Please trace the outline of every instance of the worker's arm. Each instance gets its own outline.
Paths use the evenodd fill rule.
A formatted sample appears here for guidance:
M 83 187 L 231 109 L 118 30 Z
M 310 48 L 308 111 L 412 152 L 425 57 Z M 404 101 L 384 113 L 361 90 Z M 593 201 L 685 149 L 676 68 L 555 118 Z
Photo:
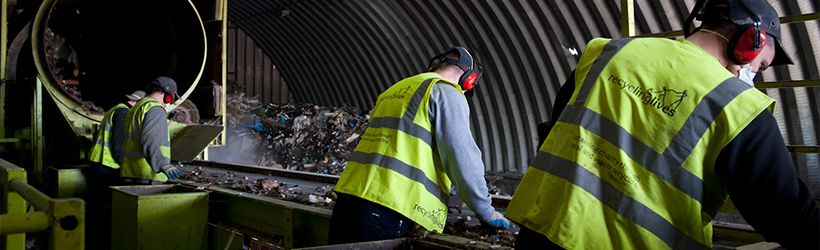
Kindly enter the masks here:
M 161 147 L 166 141 L 168 134 L 167 120 L 165 111 L 162 107 L 154 106 L 145 115 L 143 122 L 142 135 L 141 142 L 143 146 L 143 152 L 154 173 L 160 173 L 160 168 L 170 164 L 170 159 L 164 156 L 161 151 Z
M 114 111 L 111 132 L 112 134 L 110 140 L 110 147 L 113 156 L 116 161 L 120 163 L 123 150 L 124 138 L 124 127 L 125 122 L 129 109 L 124 108 L 120 108 Z
M 808 188 L 798 177 L 791 157 L 786 148 L 775 118 L 770 112 L 764 111 L 721 151 L 716 161 L 715 170 L 718 177 L 722 179 L 733 202 L 745 220 L 769 241 L 777 242 L 788 249 L 820 249 L 820 212 Z
M 429 108 L 430 118 L 434 128 L 435 146 L 445 170 L 450 179 L 456 187 L 457 194 L 482 221 L 490 219 L 495 211 L 491 204 L 491 200 L 484 176 L 484 166 L 481 153 L 473 138 L 469 122 L 470 110 L 463 94 L 454 87 L 443 82 L 432 87 Z

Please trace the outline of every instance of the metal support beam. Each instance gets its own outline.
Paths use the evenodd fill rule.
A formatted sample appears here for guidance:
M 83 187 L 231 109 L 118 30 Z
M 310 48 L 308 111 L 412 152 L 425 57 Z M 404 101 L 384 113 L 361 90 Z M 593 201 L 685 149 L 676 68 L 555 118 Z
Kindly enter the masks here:
M 0 225 L 4 225 L 0 229 L 0 235 L 17 234 L 24 234 L 28 232 L 36 232 L 45 231 L 51 224 L 50 217 L 47 212 L 40 211 L 42 212 L 28 213 L 24 213 L 6 214 L 0 215 Z M 13 249 L 8 247 L 7 247 L 7 249 Z
M 283 216 L 284 218 L 284 236 L 285 238 L 284 243 L 285 249 L 293 249 L 294 241 L 294 227 L 293 214 L 293 210 L 285 207 Z
M 622 37 L 630 37 L 635 36 L 635 32 L 634 9 L 634 0 L 621 0 L 622 24 Z
M 222 40 L 222 48 L 220 61 L 221 67 L 221 74 L 220 78 L 222 87 L 219 114 L 221 115 L 223 130 L 221 134 L 221 146 L 226 146 L 227 144 L 227 95 L 226 96 L 227 88 L 227 42 L 228 20 L 227 16 L 228 0 L 222 0 L 221 2 L 220 15 L 219 19 L 222 23 L 222 28 L 220 36 Z
M 23 198 L 33 205 L 37 210 L 41 211 L 45 211 L 49 209 L 49 201 L 51 198 L 26 183 L 25 180 L 18 178 L 12 178 L 8 183 L 11 189 L 19 194 Z
M 820 153 L 820 146 L 816 146 L 798 145 L 788 145 L 786 146 L 789 152 L 798 153 Z
M 31 108 L 32 112 L 31 121 L 31 129 L 32 171 L 31 171 L 34 176 L 31 176 L 33 182 L 38 183 L 43 183 L 43 142 L 42 113 L 42 83 L 38 77 L 33 77 L 31 81 L 33 99 Z
M 815 87 L 820 86 L 820 80 L 800 80 L 796 81 L 787 81 L 771 82 L 755 83 L 755 88 L 783 88 L 806 87 Z
M 0 207 L 0 213 L 7 214 L 22 214 L 27 212 L 28 203 L 17 193 L 11 190 L 10 185 L 2 185 L 2 207 Z M 0 172 L 0 180 L 4 184 L 15 178 L 26 180 L 26 170 L 8 162 L 0 158 L 0 168 L 3 168 Z M 25 249 L 25 233 L 17 233 L 15 234 L 0 234 L 0 240 L 2 240 L 2 244 L 0 248 L 9 249 Z M 9 225 L 4 223 L 0 222 L 0 225 Z
M 0 44 L 3 44 L 0 47 L 0 138 L 5 138 L 5 92 L 6 86 L 3 81 L 5 81 L 7 72 L 6 73 L 7 55 L 8 33 L 8 22 L 7 24 L 8 16 L 7 10 L 8 0 L 2 0 L 0 3 L 2 10 L 0 10 Z M 4 149 L 5 145 L 0 145 L 0 149 Z
M 66 199 L 53 199 L 49 201 L 50 208 L 49 212 L 54 221 L 50 231 L 49 242 L 49 249 L 53 250 L 72 249 L 84 249 L 85 239 L 85 205 L 83 200 L 76 198 L 70 198 Z
M 780 19 L 781 25 L 784 24 L 803 22 L 815 20 L 820 20 L 820 13 L 809 13 L 811 14 L 806 14 L 790 16 L 781 17 Z
M 781 25 L 786 24 L 803 22 L 816 20 L 820 20 L 820 13 L 812 13 L 810 14 L 806 14 L 790 16 L 781 17 L 780 19 Z M 642 35 L 637 37 L 654 37 L 669 38 L 680 37 L 684 36 L 684 33 L 681 29 L 676 31 L 666 32 L 661 33 L 649 34 Z

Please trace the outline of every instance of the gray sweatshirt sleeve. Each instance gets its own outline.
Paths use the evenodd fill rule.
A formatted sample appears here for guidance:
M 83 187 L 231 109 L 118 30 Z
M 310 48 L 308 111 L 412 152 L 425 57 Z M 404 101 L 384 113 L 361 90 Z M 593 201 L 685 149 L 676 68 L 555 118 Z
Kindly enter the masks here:
M 170 164 L 170 159 L 163 156 L 160 148 L 166 141 L 168 134 L 168 130 L 166 114 L 165 110 L 161 107 L 152 107 L 146 114 L 143 123 L 141 142 L 143 146 L 143 153 L 155 173 L 159 173 L 161 167 Z
M 481 153 L 473 138 L 469 121 L 470 112 L 468 104 L 463 95 L 453 86 L 443 83 L 432 86 L 431 95 L 428 107 L 431 121 L 434 128 L 435 145 L 446 172 L 450 179 L 456 187 L 457 194 L 482 221 L 490 218 L 496 210 L 490 205 L 492 201 L 487 188 L 484 176 L 484 166 Z

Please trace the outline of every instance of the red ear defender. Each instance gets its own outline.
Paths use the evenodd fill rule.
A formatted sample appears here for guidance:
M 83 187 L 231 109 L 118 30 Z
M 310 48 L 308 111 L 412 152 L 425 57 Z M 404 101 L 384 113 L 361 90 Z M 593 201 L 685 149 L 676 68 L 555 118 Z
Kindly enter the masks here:
M 469 90 L 474 88 L 474 84 L 478 76 L 475 72 L 471 72 L 470 74 L 465 74 L 465 75 L 462 79 L 462 90 Z
M 742 62 L 750 62 L 759 55 L 762 49 L 755 49 L 754 29 L 747 29 L 744 33 L 738 43 L 734 52 L 737 59 Z M 760 48 L 765 47 L 766 39 L 766 34 L 761 30 L 759 34 L 760 38 Z
M 180 98 L 174 93 L 169 94 L 165 94 L 165 99 L 164 97 L 165 103 L 172 103 L 178 100 Z
M 735 34 L 730 41 L 728 48 L 731 53 L 729 57 L 735 64 L 745 64 L 750 62 L 756 58 L 759 55 L 766 43 L 767 37 L 764 31 L 760 30 L 758 34 L 759 36 L 759 44 L 756 44 L 754 25 L 748 24 L 741 27 Z

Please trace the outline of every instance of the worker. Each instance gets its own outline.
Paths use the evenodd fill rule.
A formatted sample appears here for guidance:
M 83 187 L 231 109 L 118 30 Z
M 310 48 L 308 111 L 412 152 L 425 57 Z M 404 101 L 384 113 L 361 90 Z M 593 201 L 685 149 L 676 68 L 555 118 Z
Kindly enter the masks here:
M 510 222 L 491 206 L 491 201 L 484 177 L 484 167 L 480 151 L 473 138 L 469 123 L 469 107 L 465 96 L 472 96 L 482 72 L 473 54 L 461 47 L 452 47 L 432 59 L 426 73 L 418 74 L 399 81 L 382 93 L 378 98 L 367 128 L 349 161 L 335 188 L 338 198 L 331 218 L 328 244 L 338 244 L 388 239 L 406 236 L 410 230 L 418 226 L 430 231 L 442 232 L 446 221 L 451 184 L 455 184 L 455 190 L 481 221 L 488 226 L 506 229 Z
M 124 148 L 121 175 L 122 183 L 132 185 L 146 185 L 161 184 L 170 179 L 180 178 L 181 173 L 175 166 L 170 163 L 170 141 L 166 115 L 168 106 L 178 100 L 177 85 L 173 79 L 163 76 L 152 81 L 146 88 L 147 97 L 143 98 L 133 106 L 127 115 L 125 133 L 126 137 Z
M 126 96 L 126 101 L 115 106 L 105 113 L 100 127 L 96 132 L 93 140 L 95 143 L 90 152 L 90 158 L 91 162 L 87 176 L 89 183 L 100 184 L 89 189 L 93 190 L 105 190 L 105 187 L 115 185 L 119 182 L 119 177 L 120 161 L 122 153 L 122 147 L 124 139 L 124 125 L 129 109 L 136 104 L 136 102 L 145 97 L 145 91 L 138 90 Z
M 758 71 L 773 65 L 792 64 L 791 60 L 783 49 L 779 17 L 774 8 L 765 0 L 711 0 L 698 2 L 683 28 L 696 17 L 703 22 L 698 29 L 685 39 L 676 40 L 653 38 L 592 39 L 587 45 L 575 69 L 557 95 L 553 117 L 554 125 L 519 185 L 505 213 L 508 218 L 522 226 L 515 244 L 518 249 L 707 249 L 713 246 L 712 221 L 729 196 L 745 220 L 769 241 L 777 242 L 787 249 L 820 249 L 820 212 L 807 187 L 798 177 L 773 114 L 774 100 L 736 77 L 726 69 L 733 64 L 744 65 L 759 57 Z
M 96 132 L 93 139 L 95 143 L 90 151 L 90 166 L 83 171 L 87 180 L 89 195 L 86 199 L 87 203 L 87 229 L 89 233 L 105 233 L 110 232 L 111 220 L 111 189 L 107 187 L 119 185 L 120 178 L 120 161 L 123 149 L 125 120 L 129 110 L 136 102 L 145 97 L 145 92 L 140 89 L 125 96 L 125 102 L 117 105 L 106 112 L 100 124 L 100 128 Z M 100 239 L 89 239 L 86 244 L 89 249 L 103 249 L 108 248 L 110 239 L 104 237 Z

